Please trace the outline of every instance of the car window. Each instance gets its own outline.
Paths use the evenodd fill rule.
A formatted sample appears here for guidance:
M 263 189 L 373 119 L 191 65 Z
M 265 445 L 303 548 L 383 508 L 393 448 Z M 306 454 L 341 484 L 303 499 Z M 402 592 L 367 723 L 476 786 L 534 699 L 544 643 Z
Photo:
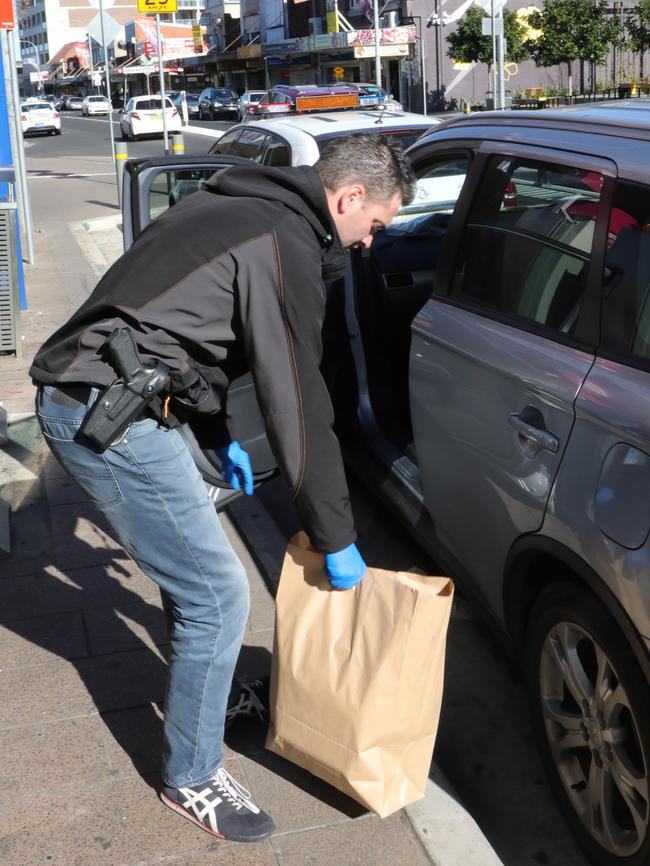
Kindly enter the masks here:
M 603 349 L 633 359 L 650 362 L 650 207 L 650 187 L 641 184 L 619 181 L 616 186 L 609 222 L 608 242 L 603 279 L 601 327 L 601 345 Z
M 271 93 L 271 104 L 281 104 L 288 103 L 291 101 L 290 97 L 282 93 L 276 93 Z
M 599 173 L 515 158 L 496 156 L 490 160 L 476 192 L 459 246 L 459 256 L 454 269 L 453 296 L 493 311 L 515 316 L 568 334 L 572 330 L 586 285 L 603 177 Z
M 151 110 L 161 110 L 162 102 L 160 97 L 153 97 L 149 98 L 135 100 L 136 106 L 138 111 Z M 165 104 L 169 109 L 174 107 L 169 97 L 165 97 Z
M 417 169 L 417 184 L 415 196 L 412 203 L 402 207 L 388 231 L 402 234 L 409 233 L 426 234 L 430 232 L 435 233 L 445 228 L 454 209 L 463 187 L 469 168 L 470 160 L 468 155 L 458 154 L 449 156 Z
M 171 206 L 186 196 L 203 188 L 206 182 L 215 172 L 215 168 L 196 168 L 192 169 L 162 171 L 154 180 L 149 190 L 148 207 L 148 222 L 158 217 Z
M 243 131 L 240 127 L 233 130 L 226 132 L 210 150 L 209 154 L 227 154 L 233 152 L 233 146 L 236 140 Z
M 291 163 L 291 157 L 289 147 L 283 140 L 274 135 L 270 135 L 269 140 L 264 158 L 264 164 L 277 167 L 282 166 L 289 166 Z
M 261 162 L 270 136 L 262 130 L 254 129 L 244 129 L 229 151 L 229 153 L 249 159 L 256 162 Z

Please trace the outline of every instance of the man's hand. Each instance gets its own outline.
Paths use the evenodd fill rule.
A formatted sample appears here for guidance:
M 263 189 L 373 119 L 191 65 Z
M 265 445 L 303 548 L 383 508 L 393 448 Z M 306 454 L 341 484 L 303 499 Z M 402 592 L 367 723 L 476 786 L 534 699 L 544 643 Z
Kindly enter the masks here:
M 215 450 L 222 464 L 221 471 L 224 480 L 236 490 L 243 489 L 246 495 L 250 495 L 254 493 L 253 474 L 249 454 L 234 440 L 227 446 Z
M 351 588 L 361 581 L 366 571 L 366 565 L 354 543 L 338 552 L 325 554 L 325 571 L 332 587 L 336 589 L 346 590 Z

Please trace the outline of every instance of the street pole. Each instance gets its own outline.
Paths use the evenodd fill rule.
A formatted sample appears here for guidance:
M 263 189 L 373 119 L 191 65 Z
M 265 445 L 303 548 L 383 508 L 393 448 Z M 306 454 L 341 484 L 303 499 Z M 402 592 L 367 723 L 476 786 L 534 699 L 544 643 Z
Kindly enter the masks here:
M 428 112 L 427 98 L 426 79 L 425 54 L 425 44 L 422 31 L 421 22 L 421 17 L 420 19 L 420 50 L 422 86 L 423 102 L 423 114 L 426 116 Z
M 91 72 L 91 80 L 96 92 L 99 92 L 99 87 L 96 83 L 94 68 L 94 65 L 92 49 L 92 38 L 90 33 L 87 33 L 89 51 L 89 55 Z
M 377 87 L 382 87 L 381 67 L 380 46 L 379 17 L 379 13 L 378 0 L 373 0 L 374 32 L 375 58 L 375 76 Z
M 35 261 L 32 228 L 32 219 L 28 187 L 22 128 L 20 121 L 20 102 L 18 88 L 14 40 L 13 31 L 1 30 L 0 35 L 2 42 L 2 59 L 6 77 L 9 81 L 10 86 L 6 88 L 6 96 L 11 147 L 17 163 L 16 182 L 16 190 L 22 225 L 24 230 L 27 250 L 27 262 L 32 265 Z
M 498 72 L 499 102 L 499 109 L 504 111 L 506 107 L 505 94 L 505 52 L 504 31 L 505 21 L 502 8 L 498 16 L 499 26 L 497 36 L 497 50 Z
M 104 17 L 103 0 L 99 0 L 99 4 L 102 42 L 104 51 L 105 79 L 106 85 L 107 99 L 109 103 L 109 129 L 111 152 L 111 156 L 117 174 L 117 167 L 115 155 L 112 113 L 113 107 L 110 86 L 110 73 L 108 61 L 108 50 L 104 30 Z
M 492 82 L 493 104 L 493 108 L 499 108 L 497 93 L 497 67 L 498 63 L 497 54 L 496 36 L 495 13 L 494 0 L 491 0 L 491 22 L 492 44 Z
M 156 27 L 159 73 L 159 79 L 160 83 L 159 87 L 161 100 L 163 126 L 164 156 L 170 156 L 167 122 L 165 99 L 165 90 L 162 45 L 160 25 L 160 14 L 156 12 Z

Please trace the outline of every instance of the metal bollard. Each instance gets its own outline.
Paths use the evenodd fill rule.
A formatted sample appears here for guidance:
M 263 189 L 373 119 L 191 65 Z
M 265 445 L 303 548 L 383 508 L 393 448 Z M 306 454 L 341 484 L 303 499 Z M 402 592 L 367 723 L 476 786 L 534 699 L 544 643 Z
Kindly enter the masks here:
M 184 135 L 180 132 L 175 132 L 171 134 L 172 144 L 172 156 L 183 156 L 185 152 L 184 141 Z
M 118 205 L 122 203 L 123 177 L 125 160 L 128 159 L 127 144 L 124 142 L 115 141 L 115 155 L 117 179 L 118 191 Z

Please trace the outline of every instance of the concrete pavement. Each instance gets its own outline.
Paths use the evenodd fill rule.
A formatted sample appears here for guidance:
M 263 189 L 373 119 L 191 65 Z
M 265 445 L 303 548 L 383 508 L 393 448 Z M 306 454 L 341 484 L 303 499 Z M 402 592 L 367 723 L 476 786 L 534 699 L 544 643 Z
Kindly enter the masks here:
M 382 821 L 304 771 L 263 750 L 264 724 L 253 721 L 238 725 L 227 737 L 227 767 L 274 817 L 279 831 L 263 844 L 245 845 L 218 842 L 175 815 L 157 800 L 162 704 L 168 646 L 157 589 L 110 537 L 101 516 L 45 450 L 33 413 L 33 390 L 26 373 L 36 348 L 85 298 L 102 272 L 122 252 L 118 215 L 72 224 L 41 224 L 35 234 L 37 265 L 25 267 L 30 310 L 22 316 L 23 357 L 0 356 L 0 401 L 8 414 L 7 442 L 0 451 L 0 495 L 12 508 L 12 553 L 0 563 L 0 745 L 4 780 L 0 792 L 0 865 L 5 866 L 146 866 L 161 863 L 189 866 L 428 866 L 499 866 L 499 858 L 434 766 L 425 799 Z M 274 582 L 286 539 L 258 498 L 238 500 L 221 519 L 247 570 L 251 585 L 252 607 L 239 671 L 253 675 L 268 671 L 273 638 Z

